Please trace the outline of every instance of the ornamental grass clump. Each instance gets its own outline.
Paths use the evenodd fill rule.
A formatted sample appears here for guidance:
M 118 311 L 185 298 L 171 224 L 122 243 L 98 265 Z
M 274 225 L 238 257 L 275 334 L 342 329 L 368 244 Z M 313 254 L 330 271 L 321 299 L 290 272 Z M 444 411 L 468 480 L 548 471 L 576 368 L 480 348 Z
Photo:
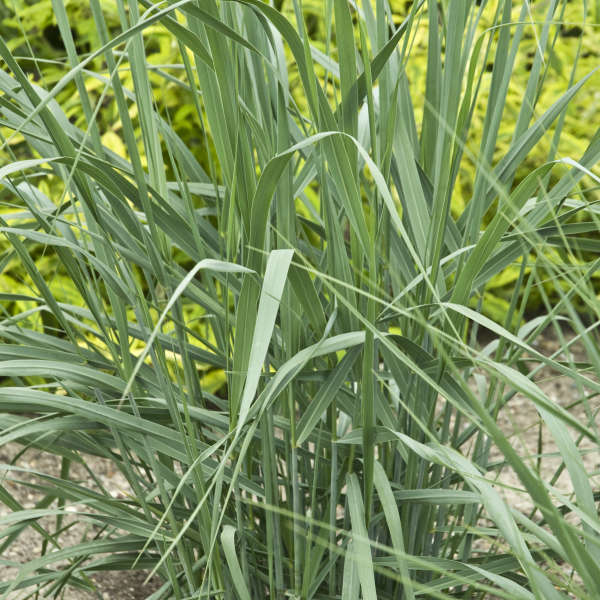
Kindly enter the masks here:
M 23 564 L 0 558 L 0 599 L 60 595 L 65 589 L 94 590 L 93 576 L 108 570 L 143 570 L 163 582 L 151 600 L 195 598 L 409 599 L 418 598 L 597 599 L 600 595 L 600 541 L 597 411 L 600 307 L 595 286 L 599 256 L 596 162 L 600 159 L 600 134 L 591 118 L 587 139 L 573 141 L 570 110 L 577 95 L 599 83 L 596 72 L 580 70 L 581 42 L 570 64 L 561 61 L 561 84 L 547 91 L 548 72 L 557 65 L 568 3 L 429 1 L 409 2 L 401 20 L 394 19 L 387 1 L 326 0 L 319 8 L 321 39 L 315 42 L 306 31 L 302 2 L 219 1 L 89 1 L 96 45 L 86 52 L 76 45 L 64 0 L 52 0 L 64 52 L 60 77 L 43 78 L 44 66 L 0 40 L 0 123 L 2 131 L 1 266 L 14 287 L 2 286 L 0 333 L 0 444 L 43 450 L 60 460 L 59 476 L 7 462 L 0 476 L 0 555 L 6 555 L 29 530 L 38 535 L 41 551 Z M 92 456 L 109 462 L 127 484 L 126 493 L 114 496 L 98 478 L 83 482 L 74 472 Z M 516 401 L 534 415 L 538 450 L 528 453 L 505 423 Z M 499 319 L 490 319 L 488 286 L 508 272 L 513 290 Z M 174 91 L 186 100 L 186 116 L 197 132 L 183 140 L 168 96 Z M 569 406 L 548 394 L 540 379 L 561 377 L 572 385 L 575 397 Z M 169 36 L 177 63 L 149 61 L 153 35 Z M 66 518 L 89 525 L 80 543 L 63 537 Z M 552 331 L 561 343 L 556 353 L 543 352 L 535 342 Z M 36 506 L 26 507 L 14 495 L 20 485 L 36 493 Z M 585 4 L 578 18 L 583 41 L 595 16 Z M 528 500 L 526 511 L 511 501 L 514 488 Z M 108 10 L 120 22 L 120 29 L 106 27 Z M 516 110 L 506 110 L 513 95 L 520 95 Z

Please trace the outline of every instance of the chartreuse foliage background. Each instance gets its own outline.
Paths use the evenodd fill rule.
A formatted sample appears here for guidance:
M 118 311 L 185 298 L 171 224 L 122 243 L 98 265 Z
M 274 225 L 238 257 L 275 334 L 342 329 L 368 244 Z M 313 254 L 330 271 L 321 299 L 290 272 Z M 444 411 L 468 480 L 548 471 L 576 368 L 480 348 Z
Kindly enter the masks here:
M 600 526 L 597 483 L 584 453 L 597 453 L 598 241 L 598 2 L 517 1 L 315 2 L 102 0 L 22 2 L 4 5 L 0 46 L 1 196 L 0 444 L 17 443 L 49 451 L 61 459 L 61 477 L 38 473 L 34 484 L 13 464 L 2 466 L 0 500 L 11 512 L 0 520 L 0 552 L 31 527 L 43 538 L 41 554 L 0 585 L 1 598 L 61 594 L 65 587 L 94 588 L 89 575 L 105 569 L 146 569 L 165 583 L 151 598 L 580 598 L 600 596 Z M 498 423 L 518 392 L 538 410 L 541 442 L 536 456 L 522 455 Z M 115 500 L 99 481 L 88 487 L 71 475 L 71 467 L 91 454 L 110 460 L 129 482 L 130 496 Z M 536 384 L 542 371 L 571 380 L 582 420 L 552 400 Z M 76 506 L 79 519 L 95 524 L 95 539 L 68 546 L 60 538 L 64 515 Z M 525 515 L 505 501 L 502 473 L 516 474 L 534 509 Z M 43 497 L 34 509 L 25 509 L 10 492 L 15 483 L 32 486 Z M 559 353 L 546 357 L 533 343 L 548 329 L 563 343 Z M 550 481 L 540 474 L 549 450 L 559 465 Z M 484 348 L 476 343 L 481 328 L 493 337 Z M 569 491 L 555 487 L 562 472 L 568 474 Z M 39 524 L 54 516 L 54 528 Z

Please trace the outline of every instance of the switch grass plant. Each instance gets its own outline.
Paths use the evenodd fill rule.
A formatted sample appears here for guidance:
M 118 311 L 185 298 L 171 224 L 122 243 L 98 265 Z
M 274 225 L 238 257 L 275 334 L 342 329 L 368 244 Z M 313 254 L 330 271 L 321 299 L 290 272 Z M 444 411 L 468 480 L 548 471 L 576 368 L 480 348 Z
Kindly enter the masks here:
M 0 598 L 60 596 L 67 585 L 92 590 L 91 574 L 107 570 L 145 569 L 165 582 L 152 598 L 197 598 L 502 598 L 600 598 L 600 522 L 593 476 L 582 447 L 598 452 L 597 402 L 600 355 L 596 331 L 600 307 L 592 282 L 600 266 L 594 167 L 600 158 L 600 132 L 590 131 L 583 155 L 562 154 L 567 111 L 581 87 L 598 85 L 596 73 L 577 74 L 577 55 L 563 90 L 544 111 L 538 105 L 567 1 L 521 2 L 414 1 L 402 23 L 393 23 L 387 1 L 324 0 L 321 11 L 327 34 L 324 52 L 311 45 L 299 0 L 274 5 L 260 0 L 161 2 L 116 0 L 122 32 L 109 36 L 101 0 L 89 0 L 99 43 L 88 55 L 78 52 L 63 0 L 52 1 L 65 52 L 62 79 L 49 85 L 28 76 L 32 60 L 14 55 L 0 39 L 2 149 L 13 157 L 2 168 L 2 268 L 22 283 L 19 293 L 4 290 L 0 330 L 0 444 L 16 443 L 54 454 L 61 460 L 60 477 L 37 472 L 34 484 L 15 463 L 1 466 L 0 501 L 11 511 L 0 519 L 0 555 L 31 528 L 40 536 L 42 552 L 0 583 Z M 526 456 L 498 423 L 518 394 L 538 410 L 539 454 Z M 162 103 L 158 82 L 184 89 L 198 124 L 198 148 L 183 143 Z M 504 322 L 491 321 L 480 310 L 489 279 L 511 266 L 519 272 Z M 91 455 L 110 461 L 131 487 L 126 498 L 114 498 L 90 468 L 91 486 L 76 479 L 71 468 Z M 505 114 L 506 99 L 524 39 L 533 35 L 537 47 L 518 114 Z M 180 64 L 149 67 L 146 56 L 150 27 L 165 28 L 180 51 Z M 570 379 L 583 420 L 547 396 L 537 384 L 541 372 Z M 102 144 L 98 112 L 112 104 L 124 150 L 120 155 Z M 450 209 L 462 167 L 474 163 L 472 193 L 458 219 Z M 503 472 L 515 473 L 533 508 L 525 514 L 506 501 Z M 424 87 L 407 76 L 415 43 L 428 45 Z M 66 514 L 95 526 L 80 543 L 63 545 Z M 80 104 L 86 127 L 72 125 L 56 98 L 68 88 Z M 523 173 L 527 158 L 541 140 L 552 139 L 548 160 Z M 563 345 L 553 356 L 540 352 L 534 342 L 544 331 L 554 331 Z M 25 508 L 14 495 L 15 481 L 39 494 L 35 508 Z M 554 478 L 541 475 L 550 442 L 556 467 Z M 535 292 L 545 309 L 531 316 L 525 306 Z M 496 151 L 508 125 L 510 144 L 502 157 Z M 486 103 L 482 126 L 472 119 L 480 102 Z M 544 283 L 553 278 L 558 299 L 549 299 Z M 556 488 L 558 476 L 566 473 L 570 489 Z M 483 329 L 492 342 L 477 343 Z

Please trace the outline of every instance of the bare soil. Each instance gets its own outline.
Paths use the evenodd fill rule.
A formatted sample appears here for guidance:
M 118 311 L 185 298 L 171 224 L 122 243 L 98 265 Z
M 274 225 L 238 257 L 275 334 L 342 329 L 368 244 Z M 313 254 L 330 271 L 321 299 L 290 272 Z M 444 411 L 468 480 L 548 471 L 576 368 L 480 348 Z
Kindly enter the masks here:
M 539 471 L 542 480 L 551 484 L 557 490 L 564 493 L 565 498 L 572 499 L 573 487 L 566 468 L 556 477 L 557 472 L 562 462 L 557 446 L 549 430 L 541 420 L 537 409 L 532 401 L 520 394 L 516 394 L 499 413 L 498 423 L 520 456 L 535 470 Z M 590 389 L 582 389 L 569 377 L 559 376 L 545 367 L 534 378 L 537 385 L 551 402 L 562 407 L 583 426 L 592 423 L 596 434 L 600 425 L 600 397 L 585 398 Z M 511 469 L 503 468 L 498 475 L 498 487 L 511 506 L 528 515 L 533 507 L 530 497 L 524 490 L 517 476 Z M 583 439 L 574 428 L 566 428 L 579 447 L 584 465 L 594 491 L 600 490 L 600 448 L 587 438 Z M 547 335 L 533 346 L 544 355 L 549 356 L 557 352 L 561 346 L 555 336 Z M 571 350 L 573 360 L 581 362 L 587 361 L 582 346 L 574 345 Z M 496 447 L 492 447 L 491 459 L 501 462 L 503 457 Z M 597 374 L 587 370 L 585 377 L 594 381 L 598 380 Z M 565 356 L 559 355 L 554 360 L 561 361 L 567 360 Z M 567 333 L 565 337 L 572 339 L 572 334 Z
M 157 577 L 153 577 L 146 585 L 147 571 L 109 571 L 96 573 L 90 577 L 96 587 L 96 594 L 92 594 L 80 589 L 67 585 L 61 598 L 65 600 L 143 600 L 159 589 L 163 582 Z M 19 571 L 18 564 L 25 563 L 39 556 L 42 549 L 42 537 L 31 528 L 26 528 L 19 537 L 0 557 L 0 582 L 11 581 Z M 0 464 L 13 464 L 19 467 L 58 477 L 60 473 L 61 465 L 60 457 L 31 448 L 27 450 L 14 461 L 23 448 L 16 444 L 8 444 L 0 448 Z M 97 457 L 87 456 L 88 466 L 106 489 L 115 497 L 122 497 L 130 492 L 129 486 L 120 473 L 115 472 L 111 462 Z M 69 547 L 85 540 L 90 541 L 98 531 L 98 527 L 88 522 L 78 521 L 75 515 L 64 518 L 63 526 L 74 523 L 58 538 L 62 547 Z M 10 494 L 26 509 L 33 509 L 42 496 L 27 486 L 5 479 L 2 483 Z M 71 464 L 70 477 L 92 489 L 96 489 L 96 485 L 83 465 Z M 53 517 L 39 519 L 39 523 L 47 530 L 53 531 L 55 522 Z M 31 591 L 24 590 L 11 592 L 7 600 L 18 600 L 25 597 Z M 40 481 L 33 475 L 23 472 L 12 476 L 24 481 L 33 482 Z M 10 514 L 11 510 L 0 501 L 0 517 Z M 0 473 L 0 482 L 4 474 Z

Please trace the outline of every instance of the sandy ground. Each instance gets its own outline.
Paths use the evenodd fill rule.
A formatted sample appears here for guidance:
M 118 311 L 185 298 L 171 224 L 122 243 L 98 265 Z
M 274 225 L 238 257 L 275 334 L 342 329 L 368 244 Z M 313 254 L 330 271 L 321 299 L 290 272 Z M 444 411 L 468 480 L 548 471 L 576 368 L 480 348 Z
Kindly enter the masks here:
M 499 414 L 499 423 L 506 435 L 510 436 L 512 444 L 522 457 L 531 457 L 530 464 L 539 468 L 544 481 L 551 481 L 560 462 L 559 458 L 552 455 L 557 449 L 545 427 L 539 428 L 539 416 L 533 403 L 517 394 Z M 160 582 L 157 577 L 144 587 L 145 572 L 109 572 L 95 575 L 93 580 L 97 587 L 97 595 L 87 594 L 77 589 L 67 588 L 63 597 L 67 600 L 142 600 L 160 587 Z M 575 384 L 567 378 L 552 376 L 547 372 L 541 372 L 537 380 L 540 387 L 551 400 L 567 408 L 579 398 L 580 392 Z M 503 469 L 498 474 L 497 487 L 511 506 L 528 514 L 532 506 L 516 475 L 509 470 Z M 41 548 L 41 538 L 29 527 L 1 558 L 16 565 L 38 556 Z M 114 496 L 128 493 L 127 484 L 119 473 L 114 472 L 109 461 L 90 457 L 89 466 Z M 30 448 L 17 461 L 17 465 L 57 476 L 60 471 L 60 464 L 56 457 Z M 585 442 L 579 446 L 584 449 L 583 460 L 594 490 L 600 490 L 600 450 Z M 91 537 L 94 533 L 93 525 L 79 523 L 68 530 L 62 538 L 62 544 L 69 545 L 81 541 L 84 536 Z M 6 482 L 7 489 L 27 508 L 32 508 L 40 497 L 26 487 Z M 13 443 L 0 448 L 0 463 L 10 464 L 21 448 Z M 568 495 L 573 490 L 566 470 L 555 482 L 555 487 Z M 557 340 L 548 337 L 539 342 L 538 349 L 550 355 L 559 347 Z M 0 581 L 7 581 L 17 573 L 17 567 L 0 563 Z M 75 465 L 72 472 L 80 481 L 87 481 L 93 489 L 94 484 L 83 467 Z M 581 404 L 568 410 L 582 422 L 587 423 L 586 409 Z M 540 435 L 543 443 L 544 455 L 538 464 L 536 457 Z M 600 400 L 595 399 L 588 404 L 588 410 L 599 410 Z M 23 597 L 23 593 L 12 592 L 8 600 L 17 600 Z M 9 509 L 0 502 L 0 517 L 9 513 Z M 501 462 L 502 456 L 492 448 L 492 458 Z

